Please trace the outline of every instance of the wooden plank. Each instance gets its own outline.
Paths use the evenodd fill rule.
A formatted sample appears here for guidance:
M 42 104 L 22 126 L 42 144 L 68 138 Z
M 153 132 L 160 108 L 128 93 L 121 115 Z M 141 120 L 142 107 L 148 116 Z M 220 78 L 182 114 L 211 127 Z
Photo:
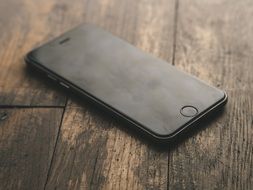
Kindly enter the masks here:
M 107 116 L 88 105 L 77 102 L 70 101 L 66 109 L 62 126 L 47 184 L 46 189 L 152 189 L 167 189 L 167 180 L 168 154 L 159 150 L 138 137 L 135 136 L 133 132 L 127 130 L 119 123 Z M 90 1 L 86 4 L 84 4 L 85 12 L 84 20 L 93 23 L 106 29 L 114 33 L 131 42 L 138 47 L 144 50 L 169 61 L 172 61 L 173 42 L 173 26 L 175 2 L 172 0 L 134 1 L 115 0 L 113 1 Z
M 253 160 L 253 98 L 253 74 L 252 54 L 253 46 L 253 23 L 248 21 L 253 17 L 253 2 L 249 0 L 241 1 L 232 0 L 210 1 L 197 0 L 193 1 L 189 0 L 179 1 L 177 36 L 175 59 L 175 65 L 186 71 L 191 73 L 210 83 L 228 91 L 229 101 L 224 113 L 209 124 L 203 124 L 202 127 L 207 127 L 199 133 L 188 139 L 170 153 L 169 162 L 169 188 L 174 189 L 253 189 L 253 172 L 252 168 Z
M 43 189 L 45 184 L 47 175 L 55 144 L 60 124 L 61 117 L 63 109 L 59 108 L 48 109 L 44 108 L 38 108 L 34 109 L 0 109 L 0 185 L 0 190 L 19 189 Z
M 76 25 L 80 22 L 80 15 L 83 13 L 80 4 L 84 1 L 80 0 L 73 3 L 66 0 L 60 2 L 56 0 L 52 1 L 48 1 L 40 0 L 36 1 L 22 0 L 18 1 L 12 0 L 1 1 L 0 10 L 0 31 L 1 35 L 0 40 L 0 102 L 0 106 L 64 106 L 66 98 L 65 93 L 63 93 L 58 89 L 43 80 L 32 72 L 28 72 L 24 63 L 23 59 L 26 53 L 39 44 L 56 36 L 66 30 Z
M 135 189 L 166 189 L 167 183 L 167 153 L 156 150 L 152 146 L 143 143 L 132 133 L 123 129 L 121 125 L 110 118 L 105 116 L 97 110 L 89 105 L 79 103 L 75 107 L 73 102 L 71 107 L 69 105 L 64 115 L 63 124 L 57 144 L 56 150 L 46 189 Z

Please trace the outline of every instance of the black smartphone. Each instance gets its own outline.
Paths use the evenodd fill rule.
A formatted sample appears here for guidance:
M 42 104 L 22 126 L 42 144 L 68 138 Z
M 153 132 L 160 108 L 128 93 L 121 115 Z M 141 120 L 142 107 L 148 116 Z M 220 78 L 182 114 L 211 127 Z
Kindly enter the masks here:
M 205 83 L 193 76 L 179 70 L 172 65 L 140 50 L 123 40 L 107 32 L 102 29 L 89 24 L 84 24 L 37 48 L 28 53 L 25 59 L 28 65 L 40 71 L 63 87 L 78 93 L 115 115 L 121 118 L 131 126 L 160 142 L 166 142 L 171 140 L 186 129 L 192 126 L 198 121 L 209 113 L 214 112 L 226 103 L 227 96 L 225 92 L 209 85 Z

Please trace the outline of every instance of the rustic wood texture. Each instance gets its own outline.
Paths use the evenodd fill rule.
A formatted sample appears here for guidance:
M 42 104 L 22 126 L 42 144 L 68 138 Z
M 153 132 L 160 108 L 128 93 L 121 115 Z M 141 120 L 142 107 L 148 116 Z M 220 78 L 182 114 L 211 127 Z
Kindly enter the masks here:
M 253 50 L 253 24 L 251 20 L 253 16 L 253 2 L 249 0 L 239 1 L 231 0 L 98 0 L 0 0 L 0 107 L 10 107 L 0 110 L 0 189 L 107 189 L 223 189 L 253 189 L 253 74 L 252 54 Z M 200 125 L 202 129 L 192 133 L 178 143 L 169 145 L 162 149 L 137 135 L 125 125 L 86 102 L 71 95 L 69 99 L 67 93 L 36 74 L 26 69 L 23 59 L 24 55 L 34 47 L 83 22 L 92 23 L 116 34 L 141 49 L 174 64 L 180 69 L 197 76 L 211 84 L 227 91 L 229 96 L 229 101 L 224 112 Z M 26 107 L 18 109 L 14 107 Z
M 63 123 L 59 137 L 46 189 L 99 189 L 167 189 L 167 153 L 156 150 L 153 147 L 141 142 L 130 132 L 121 129 L 118 123 L 108 117 L 103 117 L 101 112 L 87 105 L 79 106 L 75 106 L 74 102 L 72 105 L 67 107 L 64 117 Z
M 64 25 L 64 21 L 62 21 L 62 11 L 58 11 L 58 1 L 49 1 L 46 3 L 42 0 L 34 1 L 24 0 L 20 1 L 14 0 L 10 0 L 6 1 L 1 1 L 0 6 L 0 33 L 1 31 L 0 41 L 0 106 L 38 106 L 42 105 L 53 106 L 64 106 L 66 97 L 59 90 L 57 91 L 51 86 L 40 80 L 36 80 L 36 75 L 28 72 L 24 63 L 24 58 L 25 54 L 38 44 L 59 33 L 60 33 Z M 70 17 L 75 13 L 73 10 L 73 13 L 69 15 Z
M 46 181 L 48 171 L 52 157 L 60 124 L 63 109 L 57 108 L 54 109 L 40 108 L 29 109 L 0 109 L 0 190 L 15 189 L 43 189 Z
M 179 2 L 178 10 L 177 29 L 177 39 L 175 57 L 175 65 L 186 71 L 195 75 L 211 84 L 226 90 L 230 99 L 223 115 L 215 120 L 204 130 L 189 139 L 173 151 L 171 153 L 169 157 L 169 188 L 175 189 L 253 189 L 253 115 L 253 77 L 252 73 L 253 69 L 253 58 L 252 54 L 253 46 L 253 23 L 250 21 L 253 16 L 253 2 L 249 0 L 241 1 L 231 0 L 212 1 L 194 0 L 196 1 L 186 0 Z

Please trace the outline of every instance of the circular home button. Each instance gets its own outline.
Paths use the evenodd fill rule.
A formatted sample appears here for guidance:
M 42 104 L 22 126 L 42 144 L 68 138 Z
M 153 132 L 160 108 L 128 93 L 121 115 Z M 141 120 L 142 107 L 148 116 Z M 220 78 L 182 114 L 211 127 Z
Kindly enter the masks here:
M 192 117 L 196 115 L 197 115 L 198 111 L 197 108 L 196 108 L 193 106 L 188 105 L 183 107 L 182 107 L 180 111 L 181 114 L 186 117 Z

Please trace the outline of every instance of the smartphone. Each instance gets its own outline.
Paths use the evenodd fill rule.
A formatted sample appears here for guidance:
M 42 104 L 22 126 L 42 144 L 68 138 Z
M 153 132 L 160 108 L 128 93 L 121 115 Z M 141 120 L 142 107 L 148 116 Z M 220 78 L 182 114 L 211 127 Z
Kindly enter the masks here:
M 79 94 L 103 108 L 115 116 L 117 116 L 142 133 L 160 142 L 168 142 L 174 139 L 181 133 L 190 127 L 194 127 L 197 121 L 198 121 L 209 113 L 214 112 L 225 104 L 227 100 L 227 96 L 225 92 L 207 84 L 197 78 L 177 69 L 176 67 L 166 62 L 140 50 L 123 40 L 98 27 L 88 24 L 84 24 L 69 31 L 49 42 L 33 50 L 26 55 L 25 60 L 28 65 L 37 70 L 43 73 L 48 77 L 63 87 Z

